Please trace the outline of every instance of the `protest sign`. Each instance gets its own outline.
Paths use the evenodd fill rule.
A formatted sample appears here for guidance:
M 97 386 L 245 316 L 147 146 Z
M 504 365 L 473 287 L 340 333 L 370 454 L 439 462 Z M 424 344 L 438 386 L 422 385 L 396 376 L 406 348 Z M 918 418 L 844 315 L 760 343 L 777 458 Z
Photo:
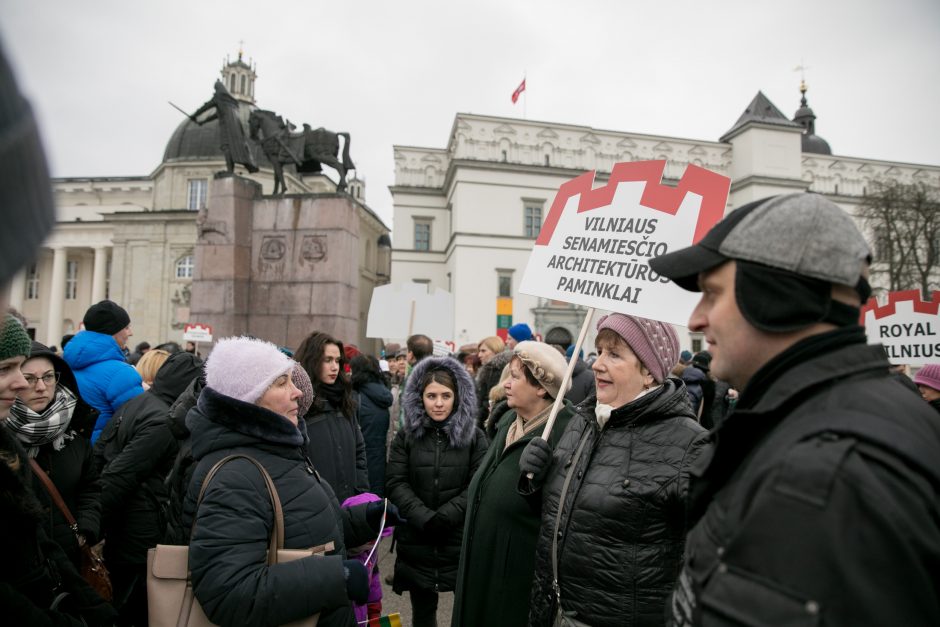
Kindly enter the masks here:
M 429 293 L 426 285 L 417 283 L 377 286 L 373 291 L 367 322 L 367 338 L 404 339 L 415 333 L 420 333 L 433 337 L 449 339 L 453 337 L 453 296 L 447 291 L 435 288 Z
M 932 301 L 928 302 L 922 301 L 919 290 L 889 292 L 887 304 L 881 307 L 873 297 L 861 308 L 860 323 L 865 327 L 869 343 L 884 345 L 889 361 L 893 364 L 900 365 L 904 364 L 921 366 L 931 363 L 940 363 L 940 292 L 932 292 Z
M 205 325 L 197 323 L 189 323 L 184 325 L 183 341 L 191 341 L 195 343 L 204 342 L 212 342 L 212 327 L 209 325 Z
M 616 163 L 606 185 L 593 189 L 595 172 L 588 172 L 563 184 L 558 191 L 535 244 L 519 289 L 527 294 L 684 325 L 697 301 L 698 295 L 683 290 L 651 270 L 648 263 L 650 259 L 697 242 L 724 215 L 730 184 L 730 178 L 690 164 L 675 188 L 661 184 L 666 161 Z

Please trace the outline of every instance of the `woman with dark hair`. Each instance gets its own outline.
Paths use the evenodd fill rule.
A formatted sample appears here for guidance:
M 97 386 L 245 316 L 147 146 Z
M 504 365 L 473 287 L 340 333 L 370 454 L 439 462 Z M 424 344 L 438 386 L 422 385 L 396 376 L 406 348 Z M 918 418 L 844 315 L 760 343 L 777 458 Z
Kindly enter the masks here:
M 391 446 L 387 471 L 387 495 L 397 505 L 407 524 L 396 527 L 395 536 L 398 548 L 393 588 L 398 594 L 407 589 L 410 593 L 414 627 L 436 626 L 438 592 L 454 590 L 466 512 L 468 487 L 486 452 L 487 442 L 484 433 L 475 426 L 474 415 L 476 403 L 473 381 L 464 367 L 453 358 L 427 358 L 420 361 L 409 376 L 403 400 L 404 421 Z
M 370 492 L 380 496 L 384 496 L 386 460 L 386 444 L 390 421 L 389 409 L 393 401 L 392 393 L 386 385 L 377 359 L 369 355 L 359 354 L 351 360 L 350 365 L 352 373 L 351 384 L 356 396 L 359 425 L 364 439 Z
M 314 332 L 301 343 L 293 357 L 306 371 L 314 387 L 314 403 L 304 418 L 309 438 L 307 449 L 310 459 L 322 478 L 329 482 L 340 502 L 352 496 L 369 491 L 369 485 L 365 445 L 362 433 L 356 419 L 356 410 L 349 381 L 343 375 L 346 364 L 344 344 L 326 333 Z

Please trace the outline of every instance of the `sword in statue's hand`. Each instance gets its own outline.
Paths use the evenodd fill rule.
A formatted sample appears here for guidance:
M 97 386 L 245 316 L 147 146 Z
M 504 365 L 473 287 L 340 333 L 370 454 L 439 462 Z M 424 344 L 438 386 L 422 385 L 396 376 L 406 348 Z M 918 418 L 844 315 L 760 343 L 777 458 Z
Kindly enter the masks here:
M 168 104 L 183 114 L 188 118 L 194 122 L 196 122 L 196 117 L 188 113 L 184 110 L 170 101 L 168 101 Z

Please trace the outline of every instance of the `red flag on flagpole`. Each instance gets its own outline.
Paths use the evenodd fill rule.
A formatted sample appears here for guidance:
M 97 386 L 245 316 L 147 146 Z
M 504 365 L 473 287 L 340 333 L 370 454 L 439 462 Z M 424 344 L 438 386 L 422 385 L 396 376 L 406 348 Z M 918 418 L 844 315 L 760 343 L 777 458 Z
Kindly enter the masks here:
M 512 96 L 512 101 L 515 105 L 523 91 L 525 91 L 526 87 L 526 79 L 524 78 L 523 80 L 513 93 Z

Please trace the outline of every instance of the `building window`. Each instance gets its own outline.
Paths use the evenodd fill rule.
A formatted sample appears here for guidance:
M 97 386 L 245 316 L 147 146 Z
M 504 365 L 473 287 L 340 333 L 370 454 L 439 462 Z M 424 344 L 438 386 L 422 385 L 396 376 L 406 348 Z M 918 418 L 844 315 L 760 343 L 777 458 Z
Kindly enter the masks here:
M 497 296 L 501 298 L 512 298 L 512 270 L 497 270 L 498 276 L 498 292 Z
M 188 182 L 188 210 L 197 211 L 205 207 L 206 202 L 208 182 L 207 179 L 190 179 Z
M 421 251 L 430 251 L 431 226 L 431 222 L 426 220 L 416 220 L 414 224 L 414 249 Z
M 524 209 L 524 236 L 528 238 L 537 238 L 542 224 L 542 207 L 535 205 L 526 205 Z
M 30 300 L 39 299 L 39 279 L 38 264 L 33 264 L 27 269 L 26 282 L 26 298 Z
M 66 274 L 66 283 L 65 298 L 68 300 L 75 300 L 77 296 L 78 274 L 78 261 L 67 261 Z
M 247 90 L 246 89 L 246 80 L 247 76 L 243 75 L 242 74 L 240 84 L 241 82 L 241 86 L 240 93 L 245 94 Z
M 105 280 L 105 299 L 110 299 L 111 272 L 112 264 L 112 258 L 109 256 L 106 263 Z
M 193 267 L 194 269 L 193 255 L 189 254 L 179 259 L 176 263 L 176 278 L 181 279 L 188 279 L 193 277 Z
M 232 92 L 236 91 L 235 90 L 235 84 L 236 78 L 234 74 L 230 74 L 230 85 L 229 90 Z

